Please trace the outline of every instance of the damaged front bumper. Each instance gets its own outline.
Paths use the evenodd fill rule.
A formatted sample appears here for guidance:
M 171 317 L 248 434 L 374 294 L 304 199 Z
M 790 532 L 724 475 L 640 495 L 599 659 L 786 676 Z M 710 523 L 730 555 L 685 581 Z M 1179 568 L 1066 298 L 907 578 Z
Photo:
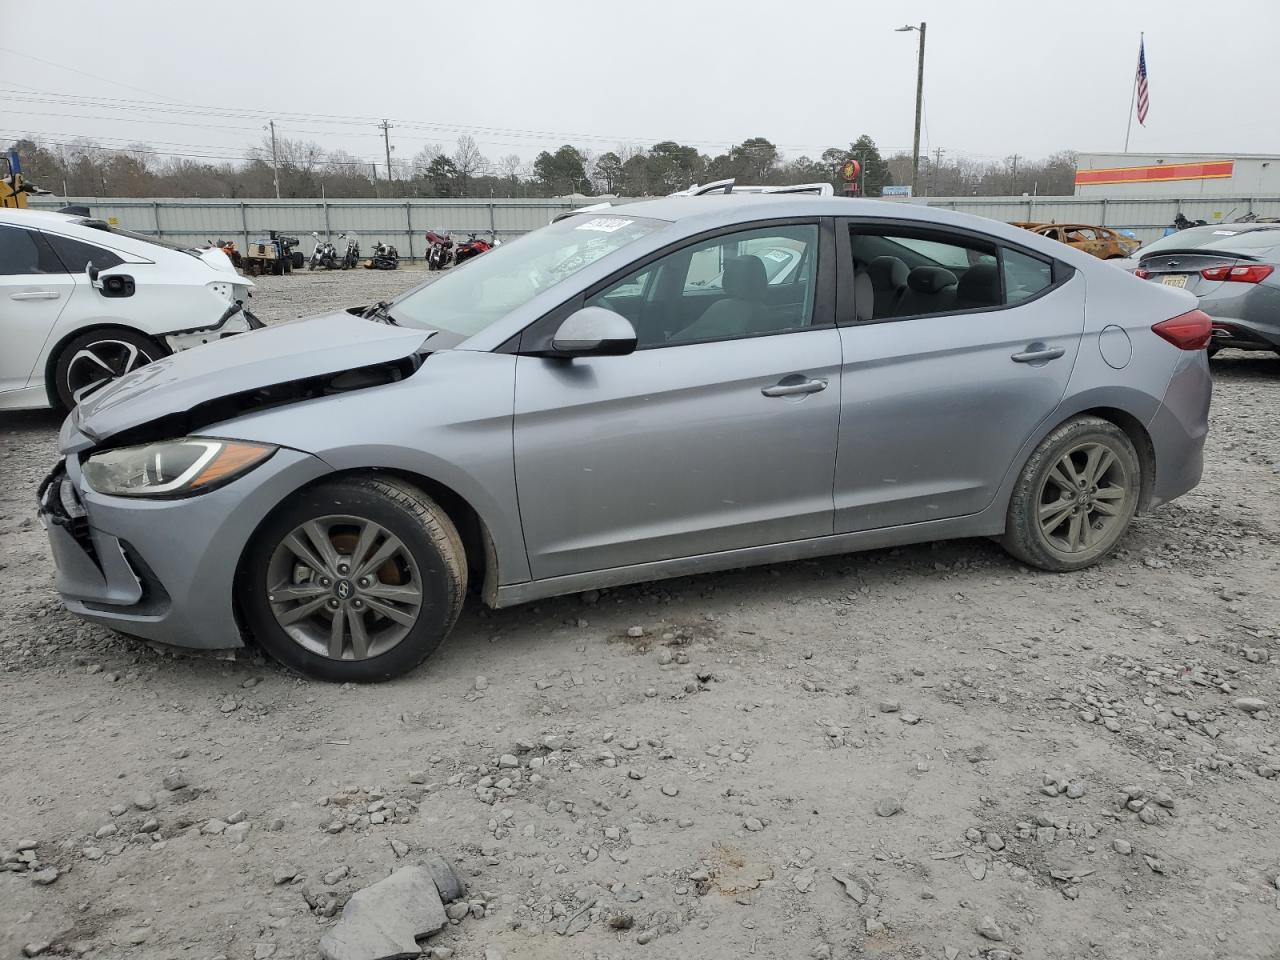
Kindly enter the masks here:
M 235 610 L 235 579 L 244 548 L 265 516 L 293 491 L 332 471 L 322 460 L 299 451 L 283 448 L 258 468 L 224 487 L 197 496 L 167 500 L 103 496 L 89 488 L 80 474 L 80 455 L 72 453 L 59 463 L 39 488 L 38 515 L 47 532 L 56 568 L 55 586 L 67 608 L 79 616 L 123 633 L 177 646 L 208 649 L 224 649 L 244 645 Z

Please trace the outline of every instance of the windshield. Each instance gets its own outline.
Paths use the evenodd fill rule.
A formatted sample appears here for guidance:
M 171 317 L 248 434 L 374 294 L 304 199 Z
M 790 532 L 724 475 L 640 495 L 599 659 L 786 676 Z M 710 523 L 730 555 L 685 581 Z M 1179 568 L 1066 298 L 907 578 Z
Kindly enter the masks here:
M 1221 224 L 1196 227 L 1176 232 L 1156 240 L 1142 248 L 1139 255 L 1144 256 L 1166 250 L 1212 249 L 1230 251 L 1258 250 L 1280 245 L 1280 229 L 1263 229 L 1242 230 L 1232 224 Z
M 389 306 L 389 314 L 396 323 L 454 333 L 465 336 L 473 335 L 539 294 L 622 247 L 666 225 L 663 221 L 614 215 L 604 216 L 580 215 L 547 226 L 483 254 L 432 283 L 414 289 Z

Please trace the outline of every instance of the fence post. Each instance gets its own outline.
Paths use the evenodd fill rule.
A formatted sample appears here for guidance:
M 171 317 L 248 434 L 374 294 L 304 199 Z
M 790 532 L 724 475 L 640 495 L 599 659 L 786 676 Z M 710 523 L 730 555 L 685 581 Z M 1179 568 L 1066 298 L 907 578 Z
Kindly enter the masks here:
M 495 240 L 496 238 L 495 203 L 491 200 L 489 203 L 489 218 L 491 234 Z
M 155 229 L 155 234 L 158 239 L 162 236 L 162 232 L 160 220 L 159 205 L 158 201 L 152 201 L 153 214 Z
M 321 205 L 323 209 L 325 232 L 325 237 L 327 241 L 330 237 L 330 225 L 329 206 L 326 199 L 323 199 Z
M 240 207 L 242 226 L 243 242 L 241 248 L 242 254 L 247 255 L 249 244 L 249 236 L 247 226 L 247 220 L 246 203 L 242 200 L 240 203 Z
M 1101 215 L 1100 226 L 1107 226 L 1107 207 L 1108 201 L 1105 197 L 1101 199 Z
M 413 251 L 413 233 L 410 201 L 406 199 L 404 204 L 406 216 L 406 225 L 408 236 L 408 258 L 411 262 L 414 258 Z

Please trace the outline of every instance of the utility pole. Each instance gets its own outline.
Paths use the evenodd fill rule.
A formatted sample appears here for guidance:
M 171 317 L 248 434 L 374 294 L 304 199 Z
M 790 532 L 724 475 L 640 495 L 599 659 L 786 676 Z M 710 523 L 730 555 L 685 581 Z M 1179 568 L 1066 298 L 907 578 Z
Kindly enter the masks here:
M 915 121 L 914 129 L 913 156 L 912 195 L 918 195 L 919 189 L 920 136 L 922 116 L 923 84 L 926 34 L 927 23 L 922 21 L 918 26 L 908 25 L 896 28 L 896 32 L 919 31 L 918 64 Z
M 280 199 L 280 191 L 277 146 L 275 133 L 274 120 L 269 121 L 272 152 L 273 176 L 274 186 L 276 199 Z
M 1017 163 L 1021 156 L 1015 153 L 1009 159 L 1011 162 L 1011 176 L 1010 195 L 1017 196 L 1016 183 Z
M 392 127 L 385 118 L 380 125 L 383 132 L 387 167 L 387 178 L 389 183 L 392 179 L 391 150 L 392 149 L 389 143 L 389 131 Z
M 939 192 L 940 180 L 940 170 L 941 160 L 945 150 L 941 148 L 935 148 L 934 153 L 935 157 L 933 185 L 933 192 L 935 195 Z
M 376 164 L 372 163 L 370 164 L 371 172 L 371 181 L 375 189 L 375 197 L 380 198 L 380 192 L 377 181 L 376 172 Z

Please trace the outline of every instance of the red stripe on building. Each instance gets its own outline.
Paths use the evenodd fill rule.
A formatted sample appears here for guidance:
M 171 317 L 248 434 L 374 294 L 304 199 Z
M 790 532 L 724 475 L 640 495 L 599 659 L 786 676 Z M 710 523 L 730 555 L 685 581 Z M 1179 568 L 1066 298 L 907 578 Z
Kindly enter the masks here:
M 1234 161 L 1226 160 L 1142 166 L 1078 170 L 1075 179 L 1075 185 L 1155 182 L 1164 181 L 1227 178 L 1233 175 Z

